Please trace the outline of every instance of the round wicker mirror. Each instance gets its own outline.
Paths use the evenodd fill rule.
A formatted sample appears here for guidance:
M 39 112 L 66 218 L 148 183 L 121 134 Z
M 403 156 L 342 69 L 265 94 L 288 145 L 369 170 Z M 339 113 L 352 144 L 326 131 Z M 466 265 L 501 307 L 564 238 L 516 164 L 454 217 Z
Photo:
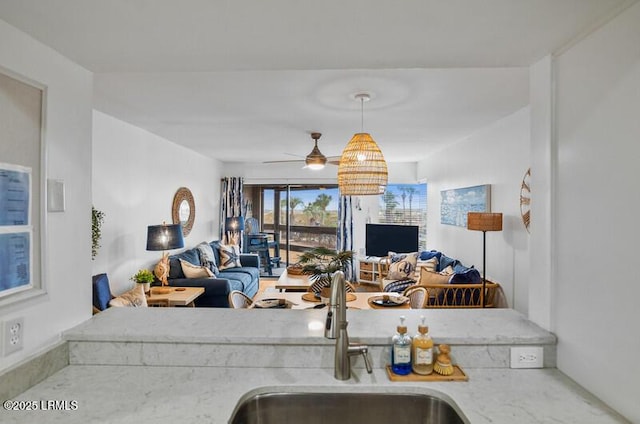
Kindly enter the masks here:
M 177 191 L 173 198 L 172 211 L 172 219 L 174 224 L 181 223 L 183 230 L 183 236 L 187 236 L 192 229 L 195 218 L 195 205 L 193 196 L 190 190 L 185 187 L 180 187 Z

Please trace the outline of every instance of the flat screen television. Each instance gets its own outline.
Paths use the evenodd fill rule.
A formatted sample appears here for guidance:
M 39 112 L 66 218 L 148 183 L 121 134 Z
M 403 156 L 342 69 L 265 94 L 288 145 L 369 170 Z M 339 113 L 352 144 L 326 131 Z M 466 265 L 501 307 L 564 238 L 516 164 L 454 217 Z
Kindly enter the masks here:
M 389 224 L 366 224 L 365 243 L 366 256 L 371 256 L 380 257 L 387 256 L 389 251 L 397 252 L 401 253 L 418 251 L 418 226 L 397 225 Z

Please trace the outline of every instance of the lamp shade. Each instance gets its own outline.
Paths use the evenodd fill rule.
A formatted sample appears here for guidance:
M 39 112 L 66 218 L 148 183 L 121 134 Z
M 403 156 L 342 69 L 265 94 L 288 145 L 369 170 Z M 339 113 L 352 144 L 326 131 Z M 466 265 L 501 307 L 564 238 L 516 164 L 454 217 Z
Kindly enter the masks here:
M 147 239 L 147 245 L 146 250 L 153 251 L 161 251 L 175 249 L 184 247 L 184 241 L 182 228 L 181 224 L 176 224 L 166 225 L 160 225 L 148 226 Z
M 502 213 L 469 212 L 468 211 L 467 220 L 467 230 L 488 231 L 502 231 Z
M 239 232 L 244 230 L 244 219 L 241 215 L 237 217 L 227 217 L 225 221 L 225 225 L 226 231 L 232 231 Z
M 338 176 L 338 184 L 341 195 L 378 195 L 384 193 L 387 185 L 388 174 L 387 165 L 383 155 L 377 144 L 369 133 L 356 133 L 349 142 L 343 151 L 339 161 Z

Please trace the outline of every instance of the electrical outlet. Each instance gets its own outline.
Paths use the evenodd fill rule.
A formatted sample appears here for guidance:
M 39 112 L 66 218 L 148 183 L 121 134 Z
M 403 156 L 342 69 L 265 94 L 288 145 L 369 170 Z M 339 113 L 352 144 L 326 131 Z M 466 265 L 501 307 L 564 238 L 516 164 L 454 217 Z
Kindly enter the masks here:
M 21 317 L 10 320 L 4 321 L 3 336 L 3 355 L 6 356 L 23 348 L 24 328 L 24 318 Z
M 510 368 L 543 368 L 543 347 L 533 347 L 529 346 L 527 347 L 511 347 L 510 352 Z

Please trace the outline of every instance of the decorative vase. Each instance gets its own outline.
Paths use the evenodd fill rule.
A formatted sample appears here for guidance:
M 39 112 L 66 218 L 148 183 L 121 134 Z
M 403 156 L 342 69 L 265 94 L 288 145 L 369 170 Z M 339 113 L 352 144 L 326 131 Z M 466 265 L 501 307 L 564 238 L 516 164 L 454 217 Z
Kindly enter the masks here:
M 150 283 L 138 283 L 141 284 L 143 291 L 145 294 L 150 292 Z

